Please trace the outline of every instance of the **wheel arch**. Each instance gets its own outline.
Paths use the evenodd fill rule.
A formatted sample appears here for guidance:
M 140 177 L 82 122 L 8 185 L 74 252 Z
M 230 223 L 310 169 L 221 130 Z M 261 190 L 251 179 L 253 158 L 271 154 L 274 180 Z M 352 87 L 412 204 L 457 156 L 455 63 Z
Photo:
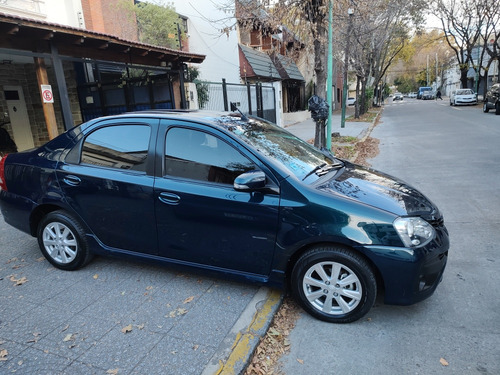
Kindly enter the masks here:
M 82 221 L 78 215 L 76 215 L 70 210 L 63 206 L 51 203 L 45 203 L 47 204 L 42 204 L 36 207 L 32 212 L 30 216 L 30 232 L 32 236 L 36 237 L 39 224 L 42 219 L 48 214 L 55 211 L 61 210 L 66 212 L 70 215 L 88 232 L 88 228 Z
M 304 246 L 295 251 L 291 256 L 287 264 L 285 272 L 285 285 L 287 291 L 291 291 L 291 275 L 294 267 L 298 260 L 307 252 L 315 248 L 332 246 L 333 247 L 342 248 L 348 251 L 350 251 L 362 257 L 369 265 L 375 277 L 377 284 L 378 289 L 385 290 L 384 280 L 380 271 L 374 262 L 367 256 L 364 253 L 353 247 L 339 242 L 318 242 L 316 243 L 311 243 Z

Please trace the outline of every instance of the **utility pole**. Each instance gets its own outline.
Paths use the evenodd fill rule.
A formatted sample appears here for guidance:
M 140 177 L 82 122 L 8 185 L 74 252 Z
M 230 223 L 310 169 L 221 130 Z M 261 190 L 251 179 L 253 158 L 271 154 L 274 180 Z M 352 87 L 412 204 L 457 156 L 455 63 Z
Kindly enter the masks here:
M 435 60 L 436 74 L 436 90 L 438 90 L 438 55 L 437 53 L 435 54 L 436 58 Z
M 427 55 L 427 59 L 426 76 L 426 86 L 429 86 L 429 55 Z

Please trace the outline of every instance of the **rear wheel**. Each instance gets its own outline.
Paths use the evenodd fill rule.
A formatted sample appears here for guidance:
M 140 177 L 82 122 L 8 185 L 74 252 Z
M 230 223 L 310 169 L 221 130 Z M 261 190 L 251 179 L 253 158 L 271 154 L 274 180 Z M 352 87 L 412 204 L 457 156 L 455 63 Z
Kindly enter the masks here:
M 489 109 L 486 100 L 483 104 L 483 111 L 484 113 L 488 113 L 489 111 Z
M 81 226 L 74 218 L 64 211 L 55 211 L 45 216 L 41 221 L 39 225 L 37 234 L 39 246 L 44 256 L 51 264 L 60 269 L 67 270 L 75 270 L 84 266 L 91 260 L 92 256 L 89 251 L 84 232 Z
M 292 290 L 295 297 L 304 309 L 313 316 L 321 320 L 334 323 L 347 323 L 355 321 L 364 316 L 371 308 L 375 302 L 377 286 L 374 274 L 369 264 L 359 255 L 350 250 L 340 247 L 326 246 L 313 249 L 302 255 L 295 265 L 292 272 Z
M 497 101 L 495 105 L 495 113 L 496 115 L 500 115 L 500 101 Z

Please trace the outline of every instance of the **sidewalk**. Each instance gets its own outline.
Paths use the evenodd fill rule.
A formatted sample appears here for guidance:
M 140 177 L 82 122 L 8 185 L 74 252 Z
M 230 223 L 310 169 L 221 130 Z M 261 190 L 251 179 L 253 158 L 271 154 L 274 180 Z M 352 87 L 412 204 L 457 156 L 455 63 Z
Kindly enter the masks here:
M 349 118 L 354 116 L 354 108 L 347 108 L 345 127 L 341 129 L 341 112 L 337 111 L 332 114 L 332 125 L 331 129 L 332 133 L 338 133 L 342 136 L 349 136 L 356 137 L 361 140 L 369 131 L 372 124 L 365 122 L 347 121 Z M 301 122 L 285 124 L 285 129 L 300 138 L 307 141 L 314 140 L 315 134 L 315 122 L 311 117 L 306 120 Z

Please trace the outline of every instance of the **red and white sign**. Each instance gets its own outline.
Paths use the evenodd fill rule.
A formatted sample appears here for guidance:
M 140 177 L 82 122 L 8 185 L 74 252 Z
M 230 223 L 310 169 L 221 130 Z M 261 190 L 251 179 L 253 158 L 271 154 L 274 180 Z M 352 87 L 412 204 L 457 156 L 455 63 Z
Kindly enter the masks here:
M 54 103 L 53 94 L 52 90 L 51 85 L 41 85 L 41 88 L 43 103 Z

